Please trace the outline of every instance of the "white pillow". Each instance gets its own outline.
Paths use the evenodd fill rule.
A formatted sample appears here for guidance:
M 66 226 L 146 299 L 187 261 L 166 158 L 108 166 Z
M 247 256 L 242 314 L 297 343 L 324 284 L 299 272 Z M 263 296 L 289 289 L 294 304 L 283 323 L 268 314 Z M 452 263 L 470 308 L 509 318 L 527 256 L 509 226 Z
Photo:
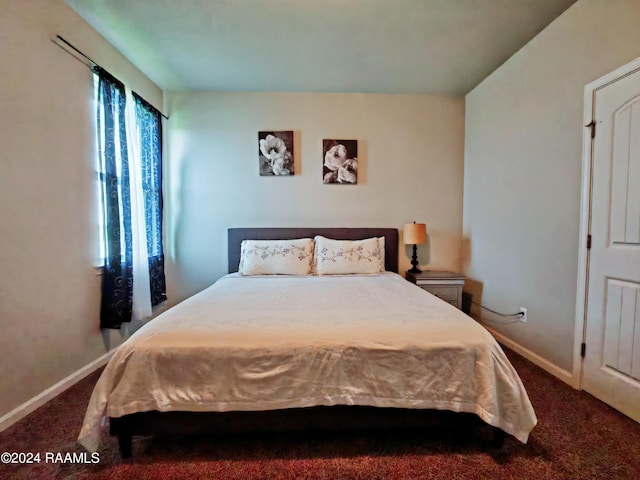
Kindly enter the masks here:
M 384 248 L 380 248 L 380 239 L 374 237 L 362 240 L 335 240 L 320 236 L 315 236 L 315 272 L 319 275 L 344 274 L 371 274 L 384 272 Z M 384 245 L 384 236 L 381 241 Z
M 298 275 L 307 275 L 311 273 L 314 250 L 314 240 L 310 238 L 288 240 L 244 240 L 241 244 L 241 254 L 239 268 L 239 273 L 243 275 L 262 275 L 275 274 Z

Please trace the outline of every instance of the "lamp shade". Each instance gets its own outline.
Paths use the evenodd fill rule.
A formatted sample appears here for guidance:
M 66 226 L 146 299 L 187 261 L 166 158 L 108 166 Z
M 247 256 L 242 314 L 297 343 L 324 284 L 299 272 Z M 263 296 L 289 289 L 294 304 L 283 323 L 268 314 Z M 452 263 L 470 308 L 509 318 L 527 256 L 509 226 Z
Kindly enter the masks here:
M 413 245 L 426 243 L 426 224 L 420 223 L 413 223 L 404 225 L 403 234 L 403 238 L 404 244 L 413 244 Z

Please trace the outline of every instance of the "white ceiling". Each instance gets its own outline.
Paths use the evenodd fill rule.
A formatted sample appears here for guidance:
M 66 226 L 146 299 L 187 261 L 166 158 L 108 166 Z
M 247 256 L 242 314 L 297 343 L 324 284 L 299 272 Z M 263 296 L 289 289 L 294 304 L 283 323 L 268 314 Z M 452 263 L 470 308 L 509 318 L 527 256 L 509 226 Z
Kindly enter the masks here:
M 466 94 L 572 4 L 574 0 L 66 0 L 80 15 L 159 86 L 166 90 L 201 90 L 437 94 Z

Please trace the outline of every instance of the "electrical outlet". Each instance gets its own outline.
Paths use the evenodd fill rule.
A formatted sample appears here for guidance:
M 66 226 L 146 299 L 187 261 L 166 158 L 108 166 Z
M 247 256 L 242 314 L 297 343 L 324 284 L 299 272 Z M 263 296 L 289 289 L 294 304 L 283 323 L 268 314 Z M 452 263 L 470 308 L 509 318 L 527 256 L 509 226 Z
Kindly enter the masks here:
M 527 309 L 523 307 L 520 307 L 520 313 L 522 314 L 520 318 L 522 322 L 526 323 L 527 321 Z

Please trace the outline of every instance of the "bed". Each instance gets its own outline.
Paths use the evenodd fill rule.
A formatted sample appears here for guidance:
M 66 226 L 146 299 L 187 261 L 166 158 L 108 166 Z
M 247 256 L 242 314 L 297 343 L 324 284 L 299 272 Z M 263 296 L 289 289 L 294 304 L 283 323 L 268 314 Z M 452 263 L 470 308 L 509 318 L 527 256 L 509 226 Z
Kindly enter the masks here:
M 248 431 L 320 428 L 366 427 L 374 414 L 376 425 L 415 425 L 436 415 L 478 418 L 495 429 L 494 444 L 499 446 L 505 432 L 525 443 L 537 419 L 520 379 L 494 338 L 481 326 L 455 308 L 398 276 L 398 231 L 394 229 L 354 228 L 329 229 L 293 228 L 236 228 L 228 230 L 228 253 L 229 273 L 210 287 L 165 312 L 132 335 L 114 354 L 94 389 L 78 440 L 88 451 L 97 451 L 104 418 L 109 417 L 110 433 L 118 436 L 123 457 L 130 456 L 132 435 L 200 433 L 204 431 Z M 247 256 L 242 240 L 263 241 L 314 238 L 344 240 L 379 239 L 381 271 L 349 274 L 321 271 L 319 265 L 327 258 L 328 268 L 336 268 L 329 255 L 321 256 L 315 247 L 312 274 L 239 274 L 249 268 L 240 261 Z

